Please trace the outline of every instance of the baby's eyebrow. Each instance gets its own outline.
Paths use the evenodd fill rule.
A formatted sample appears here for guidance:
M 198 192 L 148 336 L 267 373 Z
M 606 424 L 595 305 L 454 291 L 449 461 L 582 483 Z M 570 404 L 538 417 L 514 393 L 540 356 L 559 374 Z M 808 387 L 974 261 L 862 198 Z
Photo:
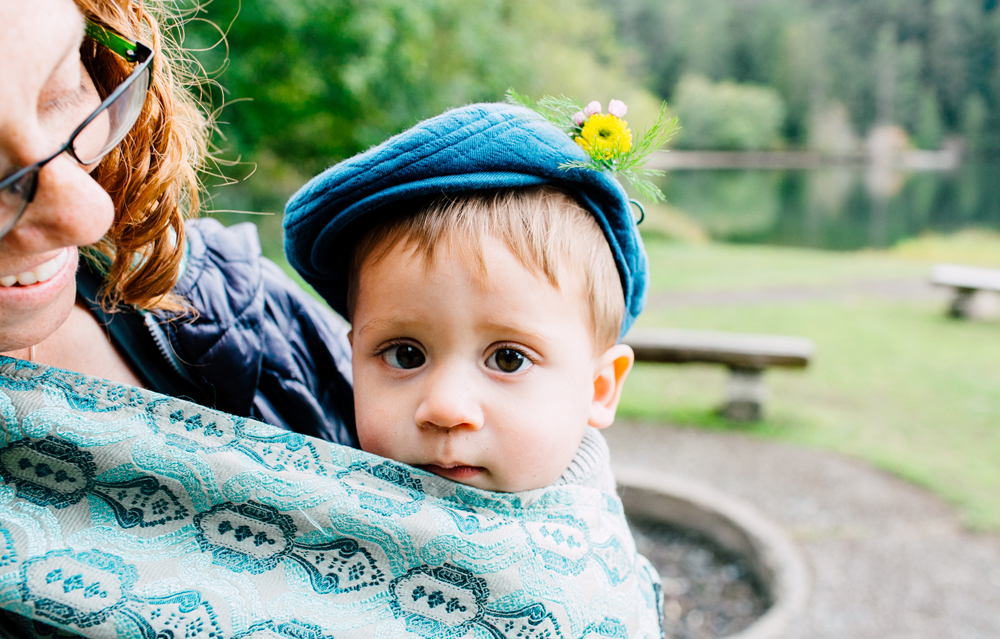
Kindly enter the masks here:
M 536 332 L 520 325 L 504 323 L 489 323 L 484 325 L 484 328 L 494 333 L 513 335 L 523 339 L 524 338 L 549 345 L 551 341 L 545 334 Z
M 403 317 L 381 317 L 370 320 L 357 330 L 357 334 L 360 335 L 371 329 L 375 329 L 384 327 L 389 328 L 404 328 L 413 325 L 412 319 Z

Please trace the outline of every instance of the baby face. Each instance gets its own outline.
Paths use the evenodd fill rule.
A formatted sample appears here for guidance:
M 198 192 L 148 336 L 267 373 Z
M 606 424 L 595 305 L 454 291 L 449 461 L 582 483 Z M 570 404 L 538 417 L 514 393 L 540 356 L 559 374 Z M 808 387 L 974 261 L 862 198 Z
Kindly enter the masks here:
M 489 270 L 489 279 L 478 276 L 448 248 L 439 249 L 429 266 L 422 256 L 398 244 L 377 262 L 366 261 L 360 270 L 353 320 L 352 342 L 357 426 L 362 449 L 483 490 L 511 492 L 543 487 L 558 479 L 573 457 L 592 418 L 595 395 L 595 373 L 601 365 L 594 352 L 582 282 L 561 276 L 559 289 L 523 266 L 501 241 L 488 240 L 482 253 Z

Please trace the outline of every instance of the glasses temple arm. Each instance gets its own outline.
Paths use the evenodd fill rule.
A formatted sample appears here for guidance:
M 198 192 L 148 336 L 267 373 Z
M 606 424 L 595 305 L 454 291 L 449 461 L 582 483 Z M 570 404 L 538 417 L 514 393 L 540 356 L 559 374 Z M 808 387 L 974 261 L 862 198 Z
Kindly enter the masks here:
M 145 58 L 142 54 L 145 47 L 138 42 L 132 41 L 103 26 L 88 20 L 85 29 L 87 35 L 94 40 L 105 46 L 116 54 L 130 62 L 142 62 Z

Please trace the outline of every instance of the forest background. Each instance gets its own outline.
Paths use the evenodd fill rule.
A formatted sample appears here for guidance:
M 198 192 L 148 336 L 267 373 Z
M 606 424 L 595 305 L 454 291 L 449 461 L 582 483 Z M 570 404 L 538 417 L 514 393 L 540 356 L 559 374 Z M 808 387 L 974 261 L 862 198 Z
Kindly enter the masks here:
M 279 213 L 286 197 L 310 175 L 446 108 L 477 101 L 500 100 L 510 86 L 527 95 L 566 94 L 585 101 L 618 98 L 629 103 L 632 126 L 651 120 L 659 100 L 666 100 L 684 127 L 674 143 L 677 148 L 746 150 L 789 149 L 843 150 L 857 144 L 876 123 L 897 123 L 917 148 L 936 149 L 949 136 L 962 136 L 967 150 L 989 152 L 1000 148 L 1000 11 L 993 0 L 523 0 L 213 0 L 186 7 L 193 18 L 182 37 L 211 78 L 210 92 L 222 136 L 217 140 L 218 158 L 236 165 L 219 167 L 234 185 L 211 190 L 216 209 Z

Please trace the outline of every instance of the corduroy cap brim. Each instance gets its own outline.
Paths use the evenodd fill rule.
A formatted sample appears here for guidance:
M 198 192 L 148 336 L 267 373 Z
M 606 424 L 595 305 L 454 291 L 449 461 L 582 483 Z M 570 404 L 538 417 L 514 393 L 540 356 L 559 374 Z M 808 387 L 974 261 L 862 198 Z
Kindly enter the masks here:
M 310 180 L 289 201 L 284 219 L 286 256 L 289 262 L 340 315 L 347 316 L 347 294 L 350 251 L 358 227 L 371 228 L 387 205 L 404 200 L 448 194 L 549 184 L 564 189 L 595 216 L 611 247 L 623 286 L 626 308 L 621 334 L 625 334 L 645 305 L 649 265 L 627 195 L 617 181 L 606 172 L 559 168 L 564 162 L 588 159 L 582 149 L 566 134 L 527 109 L 502 103 L 485 103 L 453 109 L 421 123 L 371 149 L 335 165 Z

